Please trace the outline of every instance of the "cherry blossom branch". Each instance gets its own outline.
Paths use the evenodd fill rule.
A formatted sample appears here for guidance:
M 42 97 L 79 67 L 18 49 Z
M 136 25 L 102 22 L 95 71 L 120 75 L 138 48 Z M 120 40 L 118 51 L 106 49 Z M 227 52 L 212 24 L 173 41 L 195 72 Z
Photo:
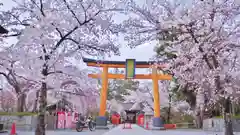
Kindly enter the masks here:
M 87 20 L 87 16 L 86 13 L 87 15 L 87 10 L 90 8 L 92 3 L 90 4 L 89 5 L 87 9 L 86 10 L 82 4 L 82 6 L 84 11 L 85 17 L 83 22 L 80 22 L 80 21 L 73 10 L 71 9 L 69 5 L 66 1 L 67 0 L 63 0 L 65 5 L 66 5 L 68 10 L 70 11 L 73 16 L 77 21 L 79 24 L 79 26 L 85 25 L 86 24 L 93 20 L 93 17 L 97 16 L 101 11 L 102 10 L 100 10 L 95 13 L 94 14 L 93 16 L 88 19 Z
M 86 47 L 87 48 L 93 49 L 98 51 L 102 51 L 102 52 L 106 51 L 106 49 L 99 47 L 91 45 L 85 45 L 87 44 L 83 45 L 80 45 L 80 42 L 77 41 L 71 38 L 66 38 L 66 40 L 69 40 L 73 42 L 78 45 L 78 49 L 80 50 Z
M 70 7 L 66 1 L 67 0 L 63 0 L 63 1 L 67 8 L 71 13 L 73 16 L 77 21 L 80 25 L 80 27 L 82 23 L 80 21 L 77 17 L 75 13 Z M 86 19 L 86 15 L 84 19 L 86 20 L 84 21 L 85 23 L 87 19 Z M 84 8 L 83 7 L 83 9 L 84 9 Z
M 80 27 L 77 26 L 75 27 L 66 34 L 63 36 L 62 35 L 62 34 L 59 35 L 63 37 L 58 41 L 54 47 L 50 52 L 49 55 L 50 53 L 50 55 L 54 53 L 64 40 L 75 31 Z M 61 31 L 56 30 L 59 32 Z

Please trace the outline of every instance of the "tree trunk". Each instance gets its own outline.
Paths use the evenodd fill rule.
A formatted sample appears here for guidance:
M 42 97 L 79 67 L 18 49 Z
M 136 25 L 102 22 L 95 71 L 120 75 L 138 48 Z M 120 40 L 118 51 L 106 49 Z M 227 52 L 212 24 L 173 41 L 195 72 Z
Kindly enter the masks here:
M 223 114 L 224 116 L 224 129 L 225 127 L 224 131 L 224 135 L 233 135 L 233 130 L 232 121 L 231 114 L 232 116 L 231 111 L 232 111 L 231 106 L 232 108 L 231 104 L 231 100 L 229 96 L 228 98 L 224 100 L 224 106 L 223 104 L 224 108 Z
M 45 77 L 42 83 L 42 87 L 40 91 L 39 109 L 39 111 L 37 126 L 35 131 L 35 135 L 43 135 L 47 134 L 45 132 L 45 117 L 47 102 L 47 85 L 46 80 L 45 78 L 47 77 L 48 69 L 46 64 L 44 64 L 42 72 L 43 76 Z
M 26 97 L 25 93 L 20 93 L 22 94 L 18 94 L 17 101 L 17 112 L 24 112 L 25 102 Z
M 229 113 L 224 113 L 224 123 L 225 127 L 223 128 L 225 128 L 224 133 L 224 135 L 234 135 L 233 132 L 233 128 L 231 114 Z
M 169 95 L 169 102 L 168 111 L 167 118 L 167 122 L 170 123 L 171 111 L 171 104 L 172 100 L 171 102 L 172 97 L 173 96 Z
M 201 129 L 202 127 L 202 121 L 200 115 L 196 115 L 198 116 L 195 116 L 196 126 L 196 128 Z
M 36 100 L 35 100 L 32 112 L 37 112 L 37 108 L 39 96 L 39 92 L 41 91 L 37 91 L 36 94 Z
M 201 111 L 200 109 L 197 109 L 195 115 L 196 128 L 201 129 L 203 125 L 203 121 Z

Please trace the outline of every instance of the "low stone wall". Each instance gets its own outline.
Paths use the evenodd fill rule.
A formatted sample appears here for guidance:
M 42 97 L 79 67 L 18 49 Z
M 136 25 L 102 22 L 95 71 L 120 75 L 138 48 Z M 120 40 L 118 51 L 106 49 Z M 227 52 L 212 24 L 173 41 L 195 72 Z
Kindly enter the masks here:
M 219 132 L 223 132 L 224 130 L 224 120 L 220 118 L 213 118 L 209 119 L 205 119 L 203 122 L 203 130 L 206 131 Z M 233 119 L 233 131 L 236 132 L 240 132 L 240 119 Z
M 23 117 L 15 116 L 0 116 L 0 123 L 4 124 L 4 129 L 7 130 L 11 129 L 12 123 L 15 122 L 16 124 L 16 126 L 17 130 L 21 130 L 28 131 L 35 130 L 35 128 L 37 124 L 37 116 L 21 116 Z M 47 124 L 46 129 L 50 130 L 54 130 L 55 129 L 56 121 L 56 116 L 45 116 L 45 120 Z
M 196 128 L 195 124 L 193 123 L 176 123 L 176 128 L 179 129 L 191 129 Z
M 16 124 L 16 128 L 20 130 L 33 130 L 34 126 L 35 128 L 37 117 L 35 116 L 24 116 L 20 117 L 16 116 L 0 116 L 0 123 L 4 124 L 4 129 L 10 129 L 12 125 L 13 122 L 17 123 Z

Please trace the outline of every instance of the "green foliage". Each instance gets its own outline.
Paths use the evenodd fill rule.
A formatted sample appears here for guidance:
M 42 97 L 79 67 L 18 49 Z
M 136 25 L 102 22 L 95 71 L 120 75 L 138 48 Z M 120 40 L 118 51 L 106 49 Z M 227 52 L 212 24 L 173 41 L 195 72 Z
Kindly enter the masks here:
M 38 113 L 26 112 L 0 112 L 0 116 L 33 116 L 38 115 Z
M 131 80 L 114 79 L 109 81 L 108 90 L 108 100 L 115 99 L 121 101 L 125 100 L 123 99 L 123 95 L 129 95 L 128 90 L 132 90 L 135 91 L 137 90 L 139 85 L 139 81 Z M 124 74 L 124 71 L 123 70 L 115 69 L 113 72 L 116 74 Z M 98 82 L 101 83 L 101 81 Z
M 167 119 L 167 118 L 169 114 L 168 113 L 168 107 L 163 107 L 165 108 L 161 108 L 161 116 L 165 121 L 166 124 L 170 124 L 183 123 L 193 123 L 194 118 L 193 117 L 193 116 L 185 114 L 183 114 L 179 112 L 171 111 L 170 118 L 169 122 Z
M 167 51 L 167 49 L 165 48 L 169 47 L 169 44 L 167 43 L 161 43 L 161 45 L 160 43 L 158 47 L 157 45 L 154 49 L 154 50 L 157 54 L 158 57 L 163 57 L 168 60 L 170 59 L 174 59 L 177 58 L 176 52 L 171 51 Z
M 239 119 L 240 119 L 240 115 L 234 115 L 236 116 L 232 116 L 232 118 Z M 223 118 L 223 116 L 214 116 L 214 118 L 224 119 Z
M 167 31 L 160 33 L 159 34 L 159 38 L 158 36 L 159 41 L 158 45 L 155 47 L 154 51 L 156 52 L 157 56 L 162 58 L 166 60 L 171 60 L 177 58 L 176 52 L 172 51 L 169 50 L 169 48 L 173 47 L 171 46 L 173 45 L 168 42 L 177 41 L 178 39 L 177 34 L 176 34 L 178 30 L 174 27 L 173 27 Z

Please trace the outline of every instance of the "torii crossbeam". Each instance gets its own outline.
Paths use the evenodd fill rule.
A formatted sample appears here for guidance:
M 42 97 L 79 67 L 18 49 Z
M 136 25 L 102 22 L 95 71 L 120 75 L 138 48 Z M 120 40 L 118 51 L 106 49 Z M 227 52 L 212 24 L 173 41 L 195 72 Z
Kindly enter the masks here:
M 172 80 L 172 76 L 167 74 L 158 74 L 157 69 L 160 68 L 165 68 L 165 65 L 161 64 L 156 64 L 155 61 L 136 61 L 133 59 L 128 59 L 125 61 L 101 61 L 92 59 L 84 58 L 83 57 L 83 61 L 88 65 L 86 66 L 98 67 L 103 68 L 103 72 L 100 74 L 89 74 L 88 76 L 92 78 L 101 78 L 102 80 L 102 87 L 100 97 L 100 106 L 99 117 L 96 118 L 96 123 L 98 127 L 103 127 L 107 126 L 107 118 L 105 117 L 106 107 L 107 95 L 108 83 L 108 79 L 126 79 L 128 75 L 127 74 L 130 74 L 131 79 L 152 79 L 153 83 L 153 89 L 154 107 L 154 111 L 153 126 L 156 128 L 162 128 L 163 126 L 162 119 L 161 121 L 160 114 L 160 104 L 159 91 L 158 80 Z M 126 70 L 126 74 L 115 74 L 108 73 L 108 68 L 125 68 Z M 135 74 L 135 68 L 151 68 L 153 73 L 149 74 Z

